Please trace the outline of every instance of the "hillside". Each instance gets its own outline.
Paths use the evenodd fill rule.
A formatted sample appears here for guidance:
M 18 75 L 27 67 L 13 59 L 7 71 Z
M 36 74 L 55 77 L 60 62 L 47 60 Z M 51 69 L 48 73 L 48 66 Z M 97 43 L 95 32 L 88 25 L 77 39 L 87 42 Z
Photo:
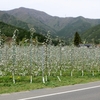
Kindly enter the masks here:
M 85 18 L 81 16 L 73 18 L 74 17 L 64 17 L 66 18 L 54 16 L 49 15 L 46 13 L 45 12 L 32 9 L 30 9 L 21 7 L 19 8 L 7 11 L 0 12 L 0 20 L 8 24 L 10 24 L 18 27 L 23 28 L 27 30 L 30 30 L 28 29 L 34 27 L 38 33 L 46 34 L 48 30 L 50 31 L 52 35 L 57 36 L 63 37 L 66 38 L 67 41 L 68 39 L 73 37 L 76 31 L 80 34 L 84 33 L 84 32 L 92 27 L 93 27 L 100 24 L 100 19 L 91 19 Z
M 88 41 L 89 42 L 93 42 L 93 39 L 95 43 L 100 43 L 100 24 L 96 26 L 91 28 L 82 34 L 81 36 L 83 39 L 84 40 Z
M 4 12 L 0 11 L 0 21 L 4 22 L 5 23 L 10 24 L 14 26 L 21 27 L 19 28 L 27 29 L 28 31 L 29 28 L 27 24 L 28 23 L 22 22 L 24 21 L 19 20 L 15 17 Z
M 3 36 L 8 37 L 12 37 L 13 35 L 14 30 L 17 29 L 19 30 L 19 33 L 17 35 L 17 41 L 20 41 L 24 38 L 30 39 L 30 32 L 24 29 L 19 28 L 5 23 L 4 22 L 0 22 L 0 29 Z M 43 36 L 43 35 L 38 33 L 34 33 L 34 34 L 33 38 L 38 37 L 38 41 L 41 42 L 45 41 L 45 36 Z
M 90 23 L 86 21 L 87 20 L 82 17 L 78 17 L 76 18 L 71 22 L 67 25 L 61 30 L 58 32 L 59 36 L 65 36 L 67 38 L 73 37 L 75 32 L 76 32 L 76 31 L 80 33 L 80 34 L 86 30 L 92 27 L 92 23 L 91 25 Z M 61 33 L 62 33 L 62 34 L 61 35 Z
M 73 35 L 76 31 L 80 32 L 80 34 L 82 33 L 93 26 L 100 24 L 100 19 L 88 19 L 80 16 L 75 18 L 71 17 L 61 18 L 63 17 L 51 16 L 49 15 L 44 12 L 35 10 L 34 9 L 30 9 L 21 7 L 22 8 L 14 9 L 6 12 L 11 15 L 12 15 L 21 20 L 31 25 L 36 26 L 41 29 L 43 29 L 47 31 L 50 30 L 52 34 L 53 34 L 64 37 L 68 38 L 73 36 Z
M 56 34 L 56 30 L 52 28 L 48 25 L 45 23 L 43 22 L 48 19 L 45 18 L 50 18 L 50 16 L 43 12 L 32 9 L 29 9 L 21 7 L 21 8 L 16 9 L 9 11 L 6 12 L 11 15 L 12 15 L 20 20 L 24 21 L 24 22 L 28 23 L 29 28 L 34 27 L 38 28 L 37 32 L 38 30 L 41 31 L 43 33 L 44 33 L 43 29 L 44 30 L 47 32 L 49 30 L 52 32 L 50 33 Z

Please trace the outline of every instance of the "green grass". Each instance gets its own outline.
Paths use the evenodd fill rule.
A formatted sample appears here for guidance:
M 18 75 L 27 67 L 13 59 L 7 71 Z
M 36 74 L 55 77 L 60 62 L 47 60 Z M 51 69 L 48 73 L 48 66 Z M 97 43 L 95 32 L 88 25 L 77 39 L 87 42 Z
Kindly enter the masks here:
M 30 77 L 28 76 L 17 76 L 15 77 L 16 81 L 16 82 L 14 85 L 12 82 L 12 76 L 0 76 L 0 94 L 7 93 L 18 92 L 23 91 L 27 91 L 36 89 L 47 88 L 52 88 L 62 86 L 73 85 L 78 84 L 91 82 L 100 80 L 100 76 L 99 72 L 98 74 L 95 74 L 94 78 L 93 76 L 89 74 L 90 75 L 85 75 L 82 77 L 79 72 L 77 73 L 76 71 L 73 77 L 69 76 L 71 75 L 66 75 L 60 76 L 61 81 L 60 82 L 56 76 L 50 76 L 49 75 L 48 80 L 44 85 L 42 82 L 42 78 L 41 76 L 33 77 L 33 81 L 34 82 L 30 83 Z

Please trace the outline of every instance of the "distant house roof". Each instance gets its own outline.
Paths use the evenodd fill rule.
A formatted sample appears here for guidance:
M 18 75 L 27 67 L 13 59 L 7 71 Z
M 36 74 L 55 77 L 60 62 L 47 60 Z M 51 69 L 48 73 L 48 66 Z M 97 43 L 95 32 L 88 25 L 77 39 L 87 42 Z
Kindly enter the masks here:
M 91 44 L 79 44 L 79 47 L 85 46 L 89 48 L 90 47 L 94 45 Z

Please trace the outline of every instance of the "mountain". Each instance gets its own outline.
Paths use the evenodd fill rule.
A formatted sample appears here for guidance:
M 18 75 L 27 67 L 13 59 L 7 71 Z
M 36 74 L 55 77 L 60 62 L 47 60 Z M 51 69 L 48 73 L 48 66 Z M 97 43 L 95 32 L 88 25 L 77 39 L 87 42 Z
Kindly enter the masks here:
M 98 25 L 93 27 L 89 29 L 83 33 L 82 32 L 81 38 L 82 36 L 83 40 L 86 40 L 88 42 L 93 42 L 93 39 L 95 43 L 100 43 L 100 24 Z
M 20 40 L 25 37 L 25 36 L 30 37 L 30 33 L 26 30 L 25 29 L 21 29 L 21 28 L 10 25 L 3 22 L 0 22 L 0 28 L 2 35 L 9 37 L 12 37 L 15 30 L 18 29 L 19 30 L 18 37 Z
M 14 20 L 20 21 L 25 23 L 26 24 L 28 28 L 34 27 L 35 28 L 37 32 L 41 33 L 45 33 L 46 34 L 48 30 L 50 31 L 52 35 L 63 37 L 68 39 L 73 37 L 76 31 L 80 34 L 84 33 L 84 32 L 90 28 L 99 24 L 100 24 L 100 19 L 93 19 L 85 18 L 81 16 L 77 17 L 64 17 L 66 18 L 54 16 L 49 15 L 46 13 L 45 12 L 32 9 L 30 9 L 21 7 L 19 8 L 7 11 L 4 11 L 5 14 L 8 14 L 8 16 L 11 16 L 10 18 L 13 17 L 12 20 L 7 17 L 6 20 L 7 20 L 8 18 L 8 20 L 7 24 L 10 20 L 10 23 L 13 19 Z M 0 19 L 1 21 L 4 17 L 3 16 L 2 19 L 0 15 Z M 14 24 L 15 26 L 17 25 L 15 24 Z
M 48 20 L 45 18 L 50 18 L 52 17 L 43 12 L 32 9 L 29 9 L 21 7 L 21 8 L 16 9 L 8 11 L 6 12 L 9 14 L 14 16 L 20 20 L 24 21 L 24 22 L 28 23 L 30 28 L 33 27 L 38 29 L 39 31 L 44 32 L 43 30 L 45 30 L 47 32 L 49 30 L 52 32 L 50 33 L 56 34 L 56 31 L 44 22 L 44 21 Z
M 9 15 L 9 14 L 2 11 L 0 11 L 0 21 L 4 22 L 5 23 L 13 25 L 24 29 L 29 29 L 29 28 L 27 24 L 28 23 L 22 22 L 24 21 L 19 20 L 15 17 L 11 15 Z
M 6 39 L 10 37 L 11 38 L 12 37 L 15 30 L 18 29 L 19 31 L 17 35 L 17 42 L 23 40 L 23 38 L 31 39 L 30 38 L 30 32 L 24 29 L 21 29 L 21 28 L 10 25 L 3 22 L 0 22 L 0 28 L 1 34 L 4 38 L 5 42 L 6 40 Z M 34 33 L 33 38 L 36 38 L 37 37 L 39 42 L 44 42 L 46 39 L 46 37 L 41 34 L 38 33 Z

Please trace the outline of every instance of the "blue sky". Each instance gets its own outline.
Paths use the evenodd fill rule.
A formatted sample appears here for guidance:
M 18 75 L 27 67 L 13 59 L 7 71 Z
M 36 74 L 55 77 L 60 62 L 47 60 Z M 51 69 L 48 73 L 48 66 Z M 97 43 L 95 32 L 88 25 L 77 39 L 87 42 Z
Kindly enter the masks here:
M 24 7 L 38 10 L 43 11 L 50 15 L 54 16 L 65 17 L 73 17 L 82 16 L 86 18 L 99 18 L 100 20 L 100 0 L 0 0 L 0 10 L 9 10 L 21 7 Z

